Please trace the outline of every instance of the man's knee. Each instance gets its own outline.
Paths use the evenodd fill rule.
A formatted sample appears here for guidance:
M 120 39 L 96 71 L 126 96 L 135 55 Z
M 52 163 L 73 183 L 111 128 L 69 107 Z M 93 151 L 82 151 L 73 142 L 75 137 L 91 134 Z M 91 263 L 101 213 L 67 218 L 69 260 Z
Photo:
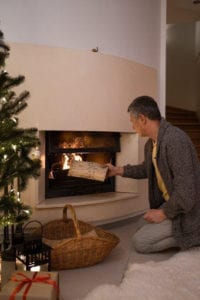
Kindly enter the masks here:
M 136 251 L 142 253 L 150 253 L 151 251 L 151 247 L 150 243 L 147 243 L 149 242 L 137 232 L 138 233 L 135 233 L 132 239 L 133 241 L 133 245 Z

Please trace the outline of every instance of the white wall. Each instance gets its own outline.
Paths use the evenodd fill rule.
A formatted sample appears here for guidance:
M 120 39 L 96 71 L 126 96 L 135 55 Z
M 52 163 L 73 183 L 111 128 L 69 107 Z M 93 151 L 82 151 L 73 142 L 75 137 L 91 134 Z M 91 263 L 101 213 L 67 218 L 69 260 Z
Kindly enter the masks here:
M 197 111 L 199 103 L 199 86 L 200 80 L 197 76 L 197 69 L 198 67 L 196 59 L 197 45 L 199 42 L 200 37 L 196 34 L 197 28 L 196 23 L 194 22 L 192 23 L 186 23 L 172 24 L 168 25 L 167 30 L 167 69 L 166 100 L 167 104 L 176 107 Z
M 11 42 L 51 46 L 83 50 L 89 51 L 98 45 L 100 53 L 110 54 L 129 59 L 136 62 L 155 68 L 158 72 L 157 76 L 158 84 L 156 97 L 160 105 L 161 110 L 164 115 L 165 109 L 165 34 L 166 12 L 166 0 L 146 0 L 142 1 L 138 0 L 59 0 L 17 0 L 0 0 L 0 17 L 1 27 L 5 34 L 6 39 Z
M 128 59 L 154 68 L 157 72 L 157 91 L 155 96 L 164 116 L 165 110 L 165 48 L 166 0 L 146 0 L 142 1 L 138 0 L 61 0 L 56 1 L 52 0 L 17 0 L 0 0 L 0 17 L 1 27 L 5 34 L 6 40 L 17 43 L 59 47 L 70 49 L 76 49 L 88 51 L 98 46 L 101 54 L 109 54 Z M 34 62 L 38 68 L 38 75 L 43 65 L 39 60 L 37 66 L 37 56 Z
M 89 50 L 98 46 L 101 53 L 111 54 L 129 59 L 157 68 L 159 63 L 159 49 L 160 19 L 160 0 L 142 0 L 60 0 L 0 0 L 0 15 L 1 27 L 5 33 L 7 40 L 19 43 L 27 43 L 60 47 L 76 49 Z
M 163 116 L 165 116 L 166 108 L 166 25 L 167 5 L 166 0 L 161 0 L 160 3 L 160 26 L 159 24 L 160 30 L 160 36 L 159 41 L 160 39 L 159 54 L 158 58 L 159 56 L 158 81 L 158 99 L 159 107 Z
M 195 54 L 196 72 L 196 78 L 197 84 L 196 82 L 197 88 L 197 94 L 198 92 L 197 101 L 197 111 L 199 119 L 200 121 L 200 83 L 199 85 L 200 77 L 200 21 L 198 22 L 196 22 L 195 35 Z

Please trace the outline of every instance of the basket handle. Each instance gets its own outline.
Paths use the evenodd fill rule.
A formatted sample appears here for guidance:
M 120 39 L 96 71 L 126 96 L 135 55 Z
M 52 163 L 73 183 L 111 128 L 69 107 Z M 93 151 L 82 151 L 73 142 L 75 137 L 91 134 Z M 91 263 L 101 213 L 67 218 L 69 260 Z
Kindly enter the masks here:
M 32 220 L 25 224 L 25 225 L 22 230 L 23 239 L 25 240 L 27 239 L 31 240 L 31 239 L 35 240 L 33 239 L 41 239 L 43 235 L 43 227 L 41 222 L 37 220 Z M 37 224 L 38 226 L 39 224 L 39 227 L 35 227 L 35 229 L 33 226 L 33 230 L 28 233 L 27 231 L 27 233 L 30 235 L 26 235 L 26 231 L 26 230 L 31 229 L 31 226 L 29 226 L 30 224 L 33 225 Z
M 32 220 L 30 221 L 24 225 L 23 229 L 23 233 L 24 233 L 26 228 L 28 228 L 28 227 L 31 223 L 34 224 L 35 223 L 39 224 L 41 232 L 41 236 L 43 232 L 43 227 L 41 222 L 37 220 Z
M 69 204 L 66 204 L 63 209 L 63 220 L 66 222 L 68 218 L 67 217 L 67 209 L 69 209 L 71 214 L 72 219 L 75 229 L 75 230 L 77 237 L 80 237 L 81 235 L 78 222 L 76 215 L 75 210 L 73 206 Z

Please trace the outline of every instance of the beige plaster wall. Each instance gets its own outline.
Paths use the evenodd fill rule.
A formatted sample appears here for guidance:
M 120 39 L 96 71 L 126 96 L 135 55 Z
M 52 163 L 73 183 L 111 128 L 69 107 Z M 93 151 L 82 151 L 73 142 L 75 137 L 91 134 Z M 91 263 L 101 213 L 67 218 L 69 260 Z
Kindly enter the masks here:
M 28 102 L 28 108 L 20 115 L 21 127 L 37 126 L 40 132 L 46 130 L 84 130 L 117 131 L 123 133 L 121 140 L 122 144 L 122 150 L 117 159 L 117 164 L 122 165 L 127 163 L 138 164 L 142 159 L 143 145 L 139 142 L 138 137 L 131 128 L 127 111 L 127 106 L 134 97 L 142 94 L 146 94 L 156 97 L 157 93 L 157 73 L 154 68 L 115 56 L 80 50 L 71 50 L 62 48 L 11 43 L 12 53 L 7 66 L 8 71 L 14 75 L 18 74 L 16 70 L 20 70 L 22 74 L 26 74 L 26 81 L 21 90 L 25 88 L 31 91 L 31 96 Z M 144 183 L 117 177 L 116 189 L 117 193 L 130 193 L 129 198 L 109 202 L 109 194 L 107 204 L 89 204 L 82 207 L 81 202 L 76 205 L 77 211 L 85 220 L 91 221 L 108 222 L 107 218 L 111 220 L 133 215 L 140 212 L 148 206 L 146 193 L 147 189 Z M 53 213 L 54 218 L 60 216 L 62 203 L 74 201 L 67 199 L 54 199 L 59 207 L 39 207 L 44 200 L 44 149 L 41 148 L 43 166 L 41 172 L 41 176 L 38 181 L 31 180 L 27 189 L 22 196 L 22 200 L 33 207 L 34 213 L 32 217 L 39 219 L 44 222 L 50 219 Z M 139 195 L 132 200 L 132 194 Z
M 37 126 L 39 130 L 96 130 L 117 131 L 124 132 L 132 130 L 127 117 L 127 107 L 134 97 L 142 94 L 146 94 L 156 97 L 158 88 L 157 83 L 157 73 L 155 69 L 133 61 L 110 55 L 80 50 L 71 50 L 62 48 L 24 44 L 11 43 L 12 52 L 9 60 L 7 66 L 8 71 L 13 75 L 17 75 L 19 69 L 21 74 L 25 74 L 26 78 L 26 82 L 21 88 L 25 88 L 31 92 L 31 96 L 28 107 L 22 114 L 20 119 L 22 126 Z

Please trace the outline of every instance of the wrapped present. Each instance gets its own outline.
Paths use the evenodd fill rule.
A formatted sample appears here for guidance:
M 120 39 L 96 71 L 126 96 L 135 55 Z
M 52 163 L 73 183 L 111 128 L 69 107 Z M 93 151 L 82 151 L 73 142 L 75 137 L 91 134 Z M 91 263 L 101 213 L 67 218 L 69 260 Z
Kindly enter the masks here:
M 0 270 L 1 275 L 1 288 L 8 282 L 11 276 L 16 269 L 16 266 L 15 261 L 7 261 L 3 260 L 0 262 L 1 266 L 0 265 L 1 271 Z
M 59 299 L 58 280 L 58 272 L 29 272 L 21 271 L 13 273 L 10 279 L 3 287 L 0 293 L 0 299 L 9 300 L 22 300 L 20 299 L 27 300 L 55 300 Z

